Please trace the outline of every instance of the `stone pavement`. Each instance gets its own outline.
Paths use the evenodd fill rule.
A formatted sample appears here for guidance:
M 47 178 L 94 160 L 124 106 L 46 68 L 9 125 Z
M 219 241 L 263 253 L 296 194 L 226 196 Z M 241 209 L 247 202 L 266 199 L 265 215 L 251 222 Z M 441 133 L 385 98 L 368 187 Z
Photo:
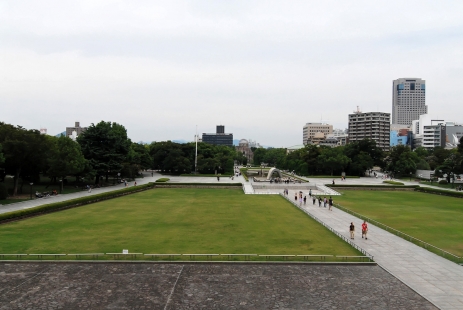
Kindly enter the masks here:
M 356 235 L 353 242 L 374 257 L 375 262 L 435 305 L 441 309 L 456 310 L 463 310 L 463 267 L 437 255 L 369 223 L 368 241 L 361 238 L 361 228 L 362 220 L 338 209 L 333 206 L 333 211 L 309 204 L 301 208 L 315 216 L 343 235 L 349 238 L 349 226 L 352 221 L 356 228 Z M 290 192 L 290 197 L 294 193 Z
M 0 263 L 0 309 L 183 309 L 360 309 L 375 309 L 434 310 L 436 307 L 378 266 L 370 265 L 261 264 L 218 264 L 114 263 L 26 263 Z

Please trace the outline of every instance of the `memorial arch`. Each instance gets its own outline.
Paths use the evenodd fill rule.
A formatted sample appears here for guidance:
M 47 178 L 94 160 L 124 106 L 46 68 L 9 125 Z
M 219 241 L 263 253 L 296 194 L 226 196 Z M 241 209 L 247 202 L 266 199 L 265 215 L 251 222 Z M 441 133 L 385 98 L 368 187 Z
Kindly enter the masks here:
M 276 172 L 281 179 L 282 177 L 282 175 L 279 169 L 275 168 L 271 168 L 269 171 L 268 175 L 267 176 L 267 180 L 271 180 L 273 173 Z

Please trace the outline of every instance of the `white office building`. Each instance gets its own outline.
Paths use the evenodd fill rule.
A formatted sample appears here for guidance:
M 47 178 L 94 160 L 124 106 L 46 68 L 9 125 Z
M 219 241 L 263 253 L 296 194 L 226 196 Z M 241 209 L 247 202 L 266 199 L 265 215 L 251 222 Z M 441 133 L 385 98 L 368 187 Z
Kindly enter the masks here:
M 400 78 L 393 81 L 392 111 L 392 123 L 406 125 L 410 126 L 414 120 L 418 120 L 420 115 L 427 114 L 428 110 L 425 99 L 426 87 L 425 80 L 418 78 Z

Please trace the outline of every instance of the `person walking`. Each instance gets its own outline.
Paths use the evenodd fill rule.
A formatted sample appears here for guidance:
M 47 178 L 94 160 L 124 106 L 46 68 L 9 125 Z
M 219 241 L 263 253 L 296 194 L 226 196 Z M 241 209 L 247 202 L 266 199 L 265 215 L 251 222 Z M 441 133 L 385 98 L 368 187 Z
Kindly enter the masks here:
M 323 200 L 324 204 L 325 209 L 326 208 L 327 200 L 325 196 Z
M 92 186 L 88 186 L 88 193 L 91 193 L 92 191 Z
M 352 221 L 349 227 L 350 234 L 350 238 L 353 239 L 354 239 L 355 227 Z
M 362 237 L 363 239 L 365 235 L 365 237 L 366 241 L 367 239 L 368 226 L 365 220 L 364 223 L 362 225 Z
M 329 200 L 328 201 L 329 206 L 329 210 L 332 211 L 333 201 L 332 197 L 330 196 Z
M 313 196 L 312 195 L 312 190 L 310 188 L 309 193 L 309 197 Z
M 316 199 L 316 198 L 317 197 L 313 196 L 312 195 L 313 205 L 315 205 Z
M 320 196 L 319 195 L 318 200 L 319 207 L 321 207 L 321 204 L 322 200 Z
M 297 203 L 297 192 L 295 192 L 295 200 Z
M 306 205 L 306 200 L 307 200 L 306 196 L 304 196 L 303 201 L 304 205 Z

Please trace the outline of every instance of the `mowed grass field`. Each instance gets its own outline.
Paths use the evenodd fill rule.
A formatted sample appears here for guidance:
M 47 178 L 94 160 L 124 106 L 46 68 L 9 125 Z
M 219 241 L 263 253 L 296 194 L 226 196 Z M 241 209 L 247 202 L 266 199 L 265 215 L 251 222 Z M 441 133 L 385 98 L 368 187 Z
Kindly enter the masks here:
M 335 198 L 335 202 L 346 208 L 378 221 L 384 224 L 459 256 L 463 256 L 463 199 L 423 193 L 407 191 L 343 191 L 341 196 Z
M 240 190 L 214 189 L 154 189 L 124 197 L 15 222 L 0 225 L 0 253 L 103 253 L 120 252 L 127 248 L 130 252 L 149 253 L 211 253 L 226 254 L 230 253 L 245 254 L 313 254 L 360 255 L 356 250 L 279 196 L 269 195 L 244 195 Z

